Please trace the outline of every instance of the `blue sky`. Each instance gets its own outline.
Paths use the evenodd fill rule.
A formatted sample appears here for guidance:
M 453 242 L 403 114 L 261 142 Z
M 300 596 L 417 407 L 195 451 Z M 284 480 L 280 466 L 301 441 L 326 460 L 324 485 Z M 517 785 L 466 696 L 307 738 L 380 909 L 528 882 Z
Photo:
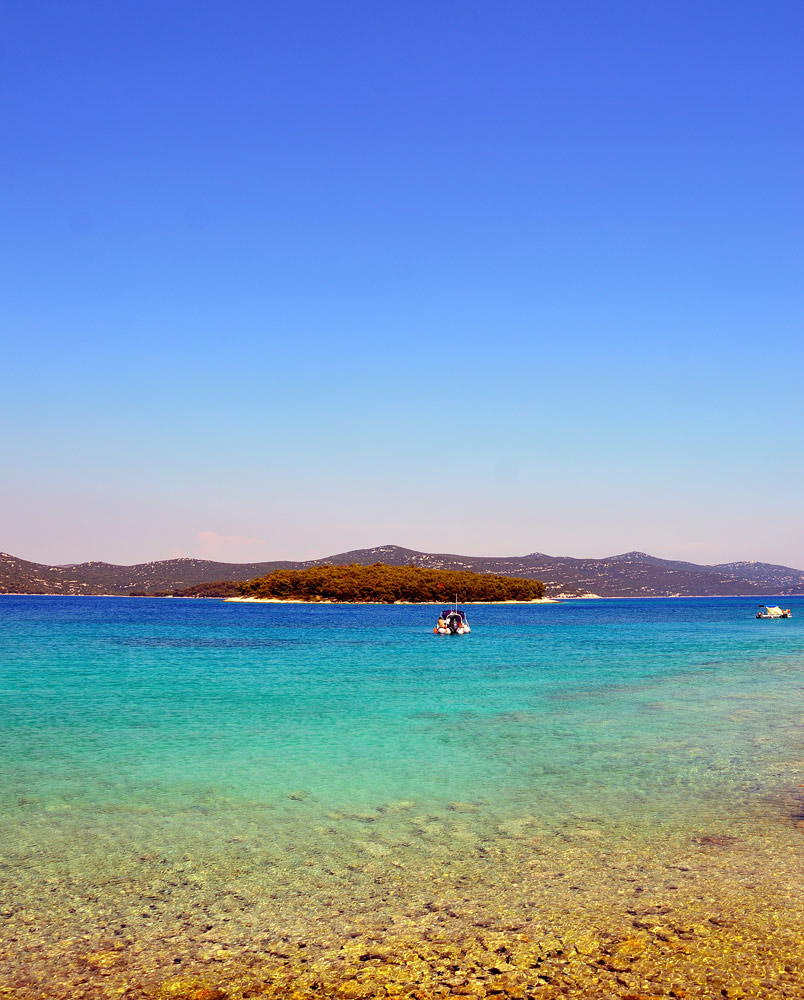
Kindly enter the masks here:
M 33 3 L 7 3 L 0 31 L 0 323 L 3 341 L 1 548 L 34 561 L 139 561 L 181 554 L 236 560 L 305 558 L 389 541 L 431 551 L 605 555 L 634 549 L 700 562 L 757 559 L 804 567 L 802 412 L 804 215 L 802 122 L 804 7 L 797 3 L 322 3 Z

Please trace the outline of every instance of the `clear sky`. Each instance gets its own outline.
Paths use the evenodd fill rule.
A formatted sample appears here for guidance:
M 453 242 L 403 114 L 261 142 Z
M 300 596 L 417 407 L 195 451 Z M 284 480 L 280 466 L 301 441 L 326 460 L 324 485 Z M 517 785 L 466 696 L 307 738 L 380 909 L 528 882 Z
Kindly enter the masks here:
M 180 555 L 237 560 L 304 558 L 392 542 L 432 552 L 601 556 L 633 549 L 700 562 L 754 559 L 804 567 L 804 465 L 802 461 L 804 266 L 804 4 L 716 0 L 543 2 L 293 0 L 205 2 L 8 0 L 0 26 L 0 377 L 0 549 L 33 560 L 134 562 Z

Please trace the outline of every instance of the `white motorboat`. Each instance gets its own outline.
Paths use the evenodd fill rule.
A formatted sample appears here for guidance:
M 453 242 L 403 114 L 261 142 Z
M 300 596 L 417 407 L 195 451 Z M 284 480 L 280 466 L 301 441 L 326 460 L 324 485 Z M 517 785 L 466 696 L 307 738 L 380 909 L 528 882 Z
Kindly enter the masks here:
M 444 635 L 460 635 L 467 634 L 471 632 L 465 612 L 458 609 L 456 604 L 455 608 L 447 609 L 441 612 L 434 633 Z

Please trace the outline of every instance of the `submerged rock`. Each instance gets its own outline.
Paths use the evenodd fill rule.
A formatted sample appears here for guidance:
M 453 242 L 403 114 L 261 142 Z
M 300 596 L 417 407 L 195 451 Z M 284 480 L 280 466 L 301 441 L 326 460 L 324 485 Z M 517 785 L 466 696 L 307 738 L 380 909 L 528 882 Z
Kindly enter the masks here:
M 174 977 L 163 982 L 157 993 L 158 1000 L 225 1000 L 227 995 L 225 991 L 217 986 L 201 980 L 189 977 Z
M 739 838 L 729 835 L 699 835 L 692 838 L 694 842 L 702 846 L 730 846 L 739 842 Z

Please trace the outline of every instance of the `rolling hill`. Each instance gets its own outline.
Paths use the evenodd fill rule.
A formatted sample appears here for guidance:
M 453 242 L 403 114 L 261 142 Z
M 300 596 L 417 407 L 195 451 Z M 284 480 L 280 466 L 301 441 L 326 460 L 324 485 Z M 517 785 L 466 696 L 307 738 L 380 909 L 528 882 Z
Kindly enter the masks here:
M 637 551 L 600 559 L 581 559 L 533 553 L 514 557 L 479 557 L 451 554 L 424 553 L 391 544 L 377 547 L 338 553 L 317 560 L 228 563 L 189 558 L 175 559 L 123 566 L 96 561 L 66 566 L 51 566 L 28 561 L 0 552 L 0 593 L 83 595 L 127 595 L 133 592 L 175 591 L 201 583 L 224 580 L 241 581 L 267 575 L 277 569 L 303 569 L 326 564 L 370 564 L 380 562 L 393 566 L 413 565 L 431 569 L 464 570 L 541 580 L 547 584 L 547 596 L 657 597 L 662 596 L 717 596 L 740 595 L 764 597 L 804 594 L 804 571 L 788 567 L 756 562 L 736 562 L 710 566 L 662 559 Z

